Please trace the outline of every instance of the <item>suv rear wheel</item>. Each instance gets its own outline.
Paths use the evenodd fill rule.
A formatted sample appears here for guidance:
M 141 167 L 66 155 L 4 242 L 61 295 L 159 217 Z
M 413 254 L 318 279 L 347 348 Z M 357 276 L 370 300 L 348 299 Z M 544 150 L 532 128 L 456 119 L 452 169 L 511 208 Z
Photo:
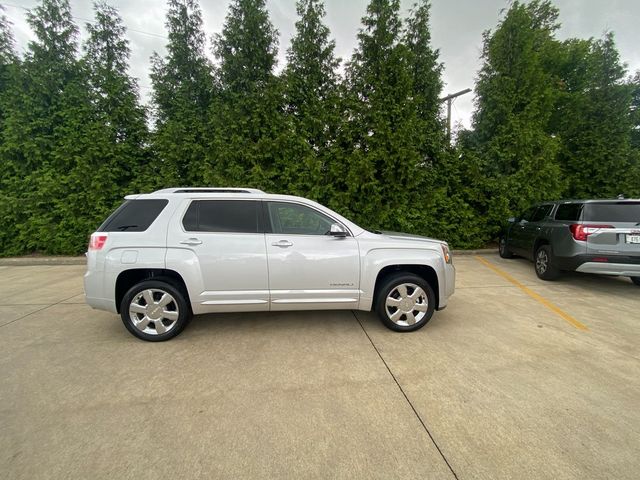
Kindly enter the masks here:
M 537 250 L 534 258 L 535 270 L 538 277 L 544 280 L 553 280 L 559 277 L 560 271 L 553 263 L 552 258 L 552 252 L 549 245 L 542 245 Z
M 381 286 L 378 292 L 376 306 L 376 311 L 385 326 L 392 330 L 402 332 L 414 331 L 423 327 L 431 318 L 435 309 L 435 295 L 430 285 L 423 279 L 417 275 L 406 273 L 397 273 L 387 278 Z
M 147 280 L 134 285 L 124 296 L 120 307 L 121 317 L 125 326 L 134 336 L 147 341 L 163 341 L 174 337 L 182 331 L 188 322 L 191 314 L 189 307 L 183 294 L 171 284 L 156 280 Z
M 631 281 L 636 285 L 640 286 L 640 277 L 630 277 Z

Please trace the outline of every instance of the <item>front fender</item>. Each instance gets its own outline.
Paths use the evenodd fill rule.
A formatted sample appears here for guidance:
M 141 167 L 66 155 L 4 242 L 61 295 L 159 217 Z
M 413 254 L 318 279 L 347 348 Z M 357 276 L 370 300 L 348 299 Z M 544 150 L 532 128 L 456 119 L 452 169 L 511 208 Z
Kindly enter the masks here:
M 359 310 L 371 310 L 378 275 L 385 267 L 399 265 L 415 265 L 431 267 L 435 272 L 438 279 L 438 292 L 439 302 L 438 309 L 445 308 L 448 298 L 453 292 L 455 276 L 455 271 L 452 265 L 446 264 L 441 252 L 428 248 L 376 248 L 368 251 L 361 259 L 361 294 L 359 306 Z

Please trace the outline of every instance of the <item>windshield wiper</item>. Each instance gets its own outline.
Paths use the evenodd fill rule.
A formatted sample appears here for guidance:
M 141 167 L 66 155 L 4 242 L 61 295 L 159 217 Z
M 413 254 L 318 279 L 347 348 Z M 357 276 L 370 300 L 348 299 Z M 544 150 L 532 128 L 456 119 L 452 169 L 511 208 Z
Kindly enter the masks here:
M 124 225 L 117 227 L 119 231 L 124 231 L 130 228 L 135 228 L 139 226 L 137 225 Z

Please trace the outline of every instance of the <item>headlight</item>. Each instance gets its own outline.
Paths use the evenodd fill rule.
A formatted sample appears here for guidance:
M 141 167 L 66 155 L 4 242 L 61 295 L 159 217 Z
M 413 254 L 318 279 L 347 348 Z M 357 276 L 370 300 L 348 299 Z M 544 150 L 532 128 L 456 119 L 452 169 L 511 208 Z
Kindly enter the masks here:
M 451 264 L 452 262 L 452 256 L 448 247 L 449 246 L 445 244 L 441 244 L 441 246 L 443 254 L 445 261 L 447 264 Z

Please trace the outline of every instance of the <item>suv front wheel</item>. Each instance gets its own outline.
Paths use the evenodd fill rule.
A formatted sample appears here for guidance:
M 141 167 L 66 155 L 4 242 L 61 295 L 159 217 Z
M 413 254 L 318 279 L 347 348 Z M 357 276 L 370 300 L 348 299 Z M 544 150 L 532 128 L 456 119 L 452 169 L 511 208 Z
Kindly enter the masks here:
M 408 273 L 398 273 L 387 278 L 381 286 L 378 292 L 376 306 L 376 311 L 385 326 L 394 331 L 403 332 L 415 331 L 423 327 L 431 318 L 435 309 L 435 295 L 430 285 L 423 279 L 416 275 Z
M 191 313 L 184 295 L 172 285 L 163 281 L 153 280 L 146 280 L 135 285 L 124 295 L 120 309 L 121 317 L 125 326 L 134 336 L 147 341 L 163 341 L 174 337 L 180 333 L 188 323 Z
M 560 270 L 553 264 L 551 247 L 548 245 L 542 245 L 537 250 L 534 258 L 535 270 L 538 277 L 544 280 L 555 280 L 560 274 Z

